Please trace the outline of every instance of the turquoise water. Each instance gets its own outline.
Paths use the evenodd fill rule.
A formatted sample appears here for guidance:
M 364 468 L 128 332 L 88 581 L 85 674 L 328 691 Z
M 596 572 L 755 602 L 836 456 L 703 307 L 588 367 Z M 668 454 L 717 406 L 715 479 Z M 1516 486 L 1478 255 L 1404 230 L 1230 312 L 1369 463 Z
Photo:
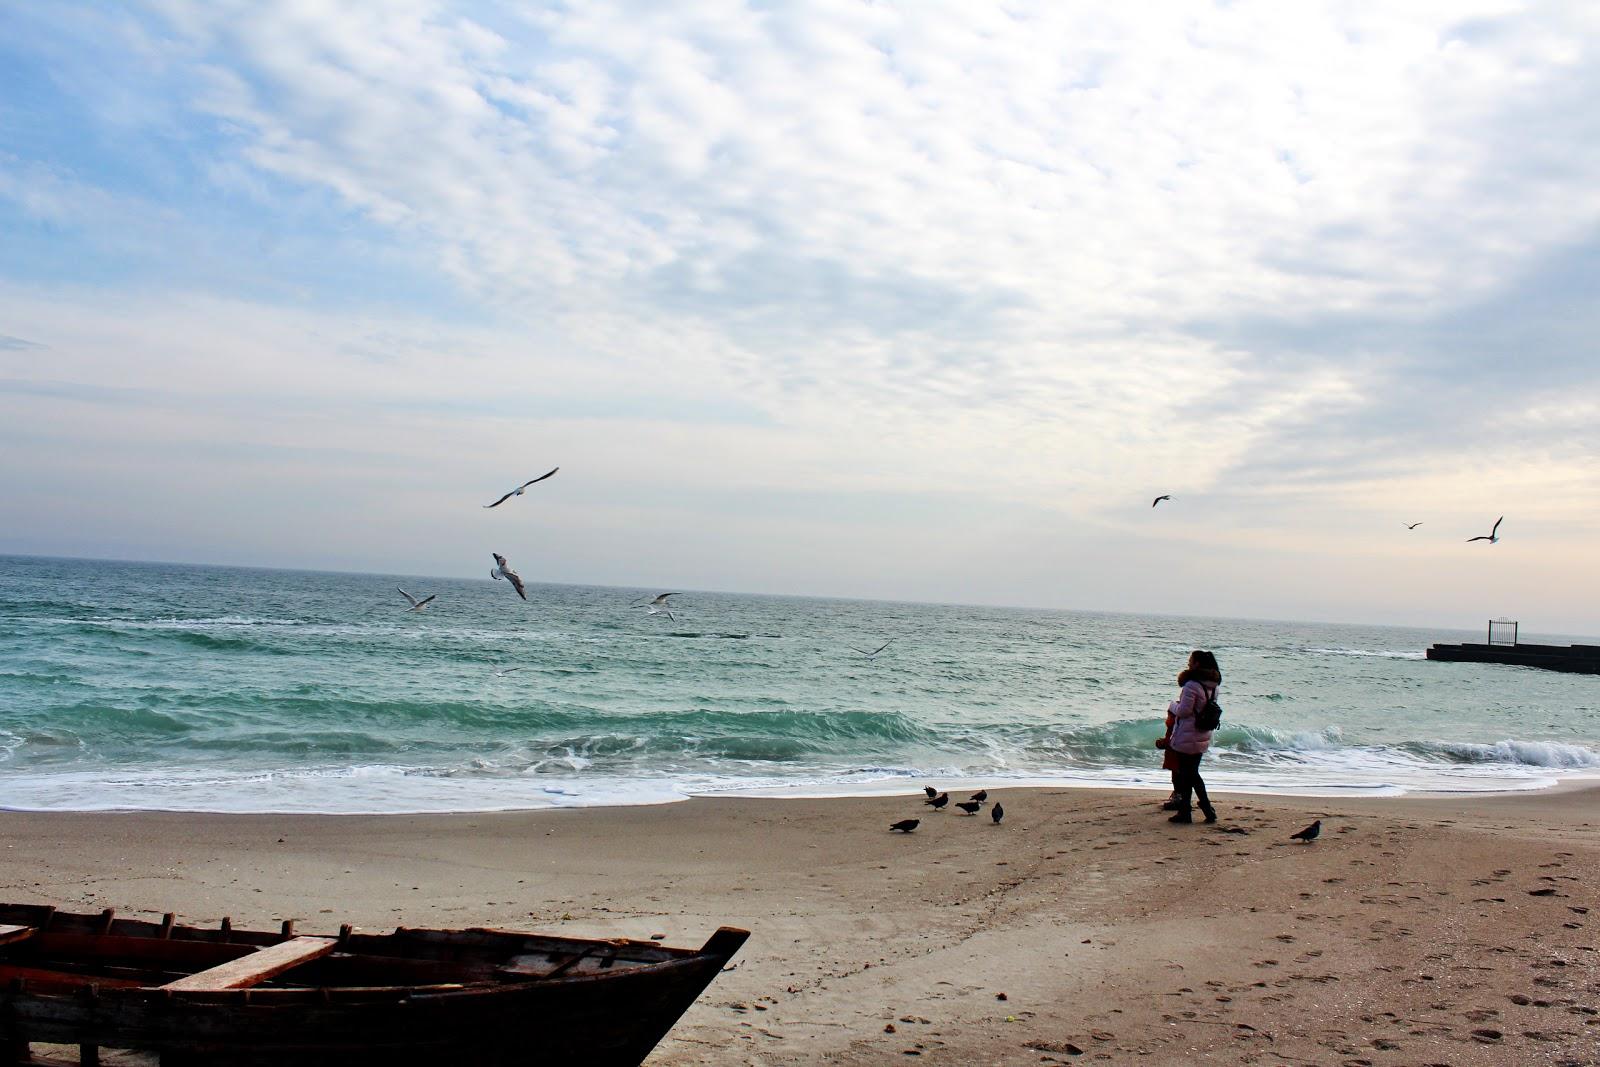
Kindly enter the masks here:
M 652 590 L 530 585 L 526 604 L 501 582 L 0 557 L 0 805 L 24 809 L 144 808 L 249 811 L 401 812 L 655 802 L 703 792 L 839 793 L 974 781 L 1161 785 L 1153 739 L 1189 648 L 1214 648 L 1225 670 L 1225 724 L 1206 771 L 1214 786 L 1328 794 L 1539 787 L 1571 775 L 1600 775 L 1600 679 L 1515 668 L 1425 662 L 1428 643 L 1474 637 L 1447 631 L 696 593 L 677 597 L 676 622 L 634 604 Z M 409 613 L 395 586 L 439 598 L 426 613 Z M 895 636 L 875 661 L 854 653 Z

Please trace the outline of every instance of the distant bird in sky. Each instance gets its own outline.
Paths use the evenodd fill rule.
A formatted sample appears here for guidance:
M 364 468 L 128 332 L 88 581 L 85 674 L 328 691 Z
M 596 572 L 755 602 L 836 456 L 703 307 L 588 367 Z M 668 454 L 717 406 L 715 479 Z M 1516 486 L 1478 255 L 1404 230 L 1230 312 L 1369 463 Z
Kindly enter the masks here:
M 978 801 L 969 801 L 965 802 L 958 802 L 955 806 L 970 816 L 975 814 L 982 808 L 982 803 Z
M 523 495 L 528 487 L 551 477 L 558 471 L 559 467 L 545 474 L 528 481 L 508 492 L 492 504 L 482 506 L 486 508 L 495 508 L 512 497 Z
M 433 594 L 420 600 L 410 594 L 402 588 L 396 587 L 403 597 L 404 596 L 411 606 L 409 611 L 414 612 L 420 611 L 424 609 L 436 598 L 437 594 Z
M 1169 501 L 1172 499 L 1170 495 L 1164 494 L 1156 497 L 1153 501 L 1151 505 L 1152 508 L 1156 507 L 1161 501 Z
M 658 595 L 648 602 L 648 615 L 666 614 L 671 621 L 676 622 L 675 616 L 668 605 L 668 598 L 680 594 L 675 592 L 666 592 Z
M 1004 809 L 1002 804 L 997 802 L 991 810 L 991 817 L 994 824 L 999 824 L 1002 820 L 1004 816 Z
M 869 651 L 851 645 L 851 648 L 867 658 L 872 658 L 879 654 L 891 644 L 895 638 L 891 638 L 876 649 Z
M 905 833 L 909 833 L 916 829 L 920 823 L 920 819 L 905 819 L 890 825 L 891 831 L 899 831 Z
M 497 580 L 504 579 L 510 581 L 518 594 L 523 600 L 527 600 L 524 584 L 520 576 L 509 568 L 507 559 L 498 553 L 491 553 L 496 562 L 496 567 L 490 571 L 490 577 Z
M 1319 836 L 1321 829 L 1321 824 L 1320 820 L 1316 820 L 1310 825 L 1298 832 L 1291 835 L 1291 839 L 1297 839 L 1308 843 L 1315 840 Z
M 988 795 L 986 790 L 980 790 L 968 796 L 970 801 L 983 802 L 987 800 Z
M 1418 526 L 1424 524 L 1420 521 L 1413 523 L 1402 523 L 1408 530 L 1414 529 Z
M 1502 521 L 1504 516 L 1500 516 L 1497 520 L 1492 529 L 1490 535 L 1482 535 L 1467 539 L 1467 543 L 1478 541 L 1487 541 L 1492 544 L 1498 542 L 1497 530 Z
M 949 798 L 948 793 L 941 792 L 938 796 L 925 800 L 925 804 L 930 806 L 937 810 L 944 808 L 949 802 Z
M 924 789 L 927 798 L 932 799 L 938 795 L 938 791 L 933 787 L 929 786 L 925 786 Z

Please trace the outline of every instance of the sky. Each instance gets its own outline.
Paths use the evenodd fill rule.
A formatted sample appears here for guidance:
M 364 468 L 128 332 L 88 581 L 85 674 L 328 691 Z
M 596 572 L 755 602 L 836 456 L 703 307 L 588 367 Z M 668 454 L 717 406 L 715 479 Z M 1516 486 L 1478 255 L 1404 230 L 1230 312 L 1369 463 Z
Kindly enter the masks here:
M 541 3 L 319 0 L 12 0 L 0 7 L 0 552 L 482 576 L 499 550 L 528 580 L 1478 628 L 1488 616 L 1518 617 L 1526 630 L 1600 635 L 1600 6 L 1562 3 L 1136 3 L 809 2 Z M 558 464 L 562 473 L 492 512 L 481 505 Z M 1466 544 L 1504 515 L 1500 544 Z

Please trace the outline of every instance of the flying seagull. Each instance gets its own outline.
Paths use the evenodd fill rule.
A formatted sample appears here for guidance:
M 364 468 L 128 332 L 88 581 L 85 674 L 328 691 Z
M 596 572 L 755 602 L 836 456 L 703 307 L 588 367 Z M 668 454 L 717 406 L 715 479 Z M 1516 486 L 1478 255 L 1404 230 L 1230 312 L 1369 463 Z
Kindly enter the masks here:
M 1296 839 L 1308 843 L 1315 840 L 1319 836 L 1321 828 L 1321 824 L 1320 820 L 1316 820 L 1310 825 L 1297 833 L 1290 835 L 1292 839 Z
M 909 833 L 916 829 L 920 822 L 920 819 L 907 819 L 895 823 L 890 826 L 891 831 L 900 831 L 904 833 Z
M 891 638 L 876 649 L 869 651 L 853 646 L 851 646 L 853 650 L 868 658 L 873 658 L 889 646 L 896 638 Z
M 1497 543 L 1498 539 L 1497 533 L 1498 527 L 1503 520 L 1503 516 L 1497 519 L 1492 529 L 1490 535 L 1483 535 L 1467 539 L 1467 543 L 1478 541 L 1487 541 L 1492 544 Z
M 1153 501 L 1151 507 L 1153 508 L 1163 501 L 1170 501 L 1172 496 L 1165 494 L 1156 497 Z
M 1420 521 L 1413 523 L 1402 523 L 1408 530 L 1414 529 L 1418 526 L 1424 524 Z
M 503 676 L 524 669 L 524 666 L 516 666 L 500 670 L 495 672 L 496 676 Z
M 437 594 L 433 594 L 420 600 L 410 594 L 402 588 L 396 587 L 403 597 L 411 604 L 410 611 L 415 612 L 423 610 L 435 599 Z
M 675 618 L 668 604 L 668 598 L 680 594 L 675 592 L 661 593 L 649 601 L 648 614 L 652 615 L 664 613 L 668 615 L 669 620 L 676 622 Z
M 491 553 L 496 562 L 496 567 L 490 571 L 490 577 L 497 580 L 504 579 L 509 580 L 521 598 L 527 600 L 524 584 L 520 576 L 510 569 L 506 558 L 498 553 Z
M 1004 816 L 1004 810 L 1003 805 L 997 802 L 991 810 L 991 817 L 994 824 L 999 824 L 1002 820 Z
M 528 481 L 508 492 L 492 504 L 482 506 L 486 508 L 495 508 L 511 497 L 523 495 L 526 489 L 530 486 L 553 476 L 560 469 L 558 467 L 545 474 Z

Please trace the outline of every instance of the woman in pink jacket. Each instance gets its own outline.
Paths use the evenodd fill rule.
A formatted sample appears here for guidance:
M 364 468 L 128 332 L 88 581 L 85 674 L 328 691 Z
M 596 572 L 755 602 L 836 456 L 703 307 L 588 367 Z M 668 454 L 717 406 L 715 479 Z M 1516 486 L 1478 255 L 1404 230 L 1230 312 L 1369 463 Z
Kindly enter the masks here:
M 1157 745 L 1175 756 L 1177 767 L 1172 773 L 1177 794 L 1176 811 L 1169 821 L 1176 823 L 1192 823 L 1191 796 L 1195 798 L 1207 824 L 1218 818 L 1210 803 L 1205 784 L 1199 772 L 1199 765 L 1211 742 L 1213 731 L 1197 729 L 1195 715 L 1214 697 L 1222 679 L 1216 658 L 1210 651 L 1196 650 L 1190 656 L 1188 666 L 1178 677 L 1181 690 L 1178 699 L 1170 704 L 1168 712 L 1175 724 L 1169 737 L 1158 741 Z

